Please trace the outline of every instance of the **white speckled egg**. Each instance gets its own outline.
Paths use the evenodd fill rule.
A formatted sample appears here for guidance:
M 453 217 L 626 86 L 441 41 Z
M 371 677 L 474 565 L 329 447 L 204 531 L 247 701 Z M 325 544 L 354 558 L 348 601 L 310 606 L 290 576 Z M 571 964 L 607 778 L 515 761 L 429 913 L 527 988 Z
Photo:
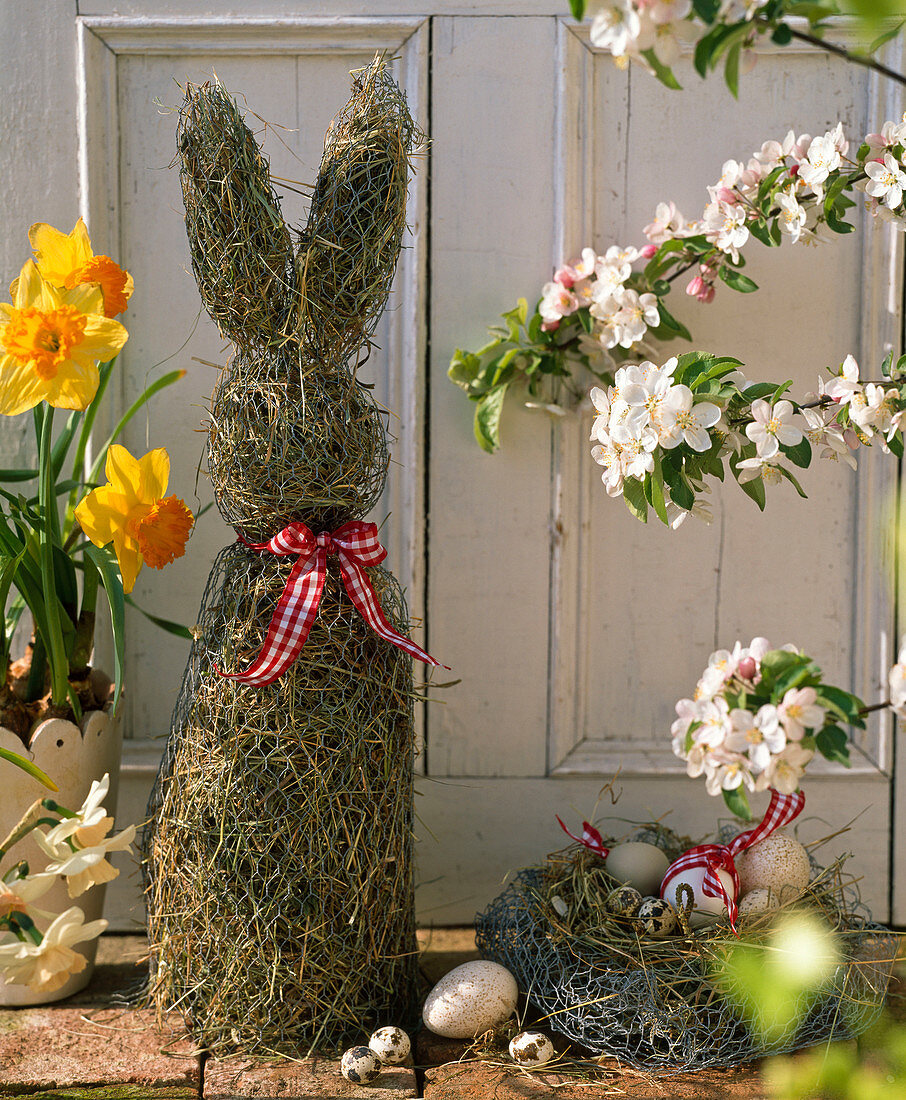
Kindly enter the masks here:
M 703 866 L 674 871 L 672 864 L 664 877 L 660 892 L 662 897 L 668 901 L 677 909 L 682 909 L 682 899 L 679 895 L 679 887 L 685 883 L 692 889 L 694 897 L 694 907 L 688 922 L 692 928 L 700 928 L 712 922 L 722 915 L 726 914 L 726 907 L 721 897 L 711 897 L 703 893 L 703 882 L 706 870 Z M 719 868 L 717 873 L 729 897 L 735 899 L 735 885 L 729 872 Z
M 780 900 L 774 890 L 764 887 L 759 887 L 741 896 L 738 905 L 738 913 L 740 917 L 756 916 L 779 908 Z
M 810 876 L 810 864 L 806 850 L 797 840 L 783 833 L 775 832 L 739 855 L 735 861 L 740 880 L 742 895 L 758 888 L 769 888 L 786 899 L 791 890 L 784 891 L 784 887 L 791 887 L 797 894 L 802 892 L 808 884 Z
M 509 1043 L 509 1053 L 514 1062 L 523 1067 L 533 1067 L 547 1063 L 554 1057 L 555 1051 L 554 1046 L 550 1038 L 542 1032 L 536 1031 L 524 1031 L 515 1036 Z
M 642 903 L 643 898 L 639 891 L 629 886 L 621 886 L 609 894 L 605 901 L 605 908 L 608 913 L 618 916 L 631 917 L 637 913 Z
M 644 896 L 656 894 L 669 864 L 668 856 L 655 845 L 637 841 L 631 841 L 615 845 L 611 848 L 606 860 L 605 866 L 607 873 L 619 882 L 631 886 Z
M 636 919 L 639 923 L 643 934 L 655 939 L 665 938 L 675 933 L 678 927 L 678 922 L 676 914 L 669 902 L 663 899 L 653 897 L 649 897 L 644 899 L 636 915 Z
M 426 998 L 422 1016 L 425 1024 L 433 1033 L 450 1038 L 473 1038 L 507 1020 L 515 1009 L 518 997 L 518 989 L 515 977 L 504 967 L 491 961 L 475 960 L 454 968 L 437 983 Z
M 381 1072 L 381 1064 L 376 1054 L 367 1046 L 357 1046 L 344 1052 L 341 1059 L 341 1073 L 344 1078 L 354 1083 L 366 1085 L 370 1084 L 377 1079 Z
M 382 1063 L 393 1065 L 402 1063 L 409 1055 L 411 1048 L 411 1042 L 407 1033 L 397 1026 L 386 1026 L 374 1031 L 369 1040 L 369 1047 Z

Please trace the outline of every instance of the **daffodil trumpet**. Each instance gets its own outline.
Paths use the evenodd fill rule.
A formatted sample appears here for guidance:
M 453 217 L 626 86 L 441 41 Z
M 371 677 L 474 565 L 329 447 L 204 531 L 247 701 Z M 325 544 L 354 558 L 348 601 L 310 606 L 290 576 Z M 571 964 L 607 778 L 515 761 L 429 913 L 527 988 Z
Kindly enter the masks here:
M 95 487 L 111 452 L 129 454 L 117 441 L 134 416 L 152 397 L 184 376 L 180 369 L 156 377 L 132 403 L 103 443 L 92 439 L 98 412 L 115 372 L 117 358 L 129 336 L 118 316 L 126 310 L 134 288 L 131 276 L 108 257 L 95 254 L 82 219 L 66 234 L 44 223 L 35 224 L 28 233 L 33 252 L 10 287 L 11 302 L 0 302 L 0 416 L 32 411 L 38 456 L 37 468 L 0 471 L 0 599 L 9 610 L 0 626 L 0 653 L 9 671 L 11 638 L 24 611 L 31 613 L 34 630 L 30 659 L 19 663 L 17 696 L 0 681 L 0 724 L 9 708 L 34 702 L 49 692 L 50 706 L 71 710 L 77 721 L 83 709 L 106 703 L 93 694 L 88 677 L 97 605 L 102 587 L 112 613 L 115 670 L 114 708 L 122 690 L 125 599 L 144 563 L 159 568 L 181 555 L 195 519 L 178 497 L 135 489 L 119 526 L 108 517 L 105 538 L 99 538 L 97 526 L 104 508 L 85 501 L 111 498 Z M 170 464 L 162 447 L 153 451 L 154 489 L 161 486 L 160 472 Z M 36 481 L 36 494 L 29 497 L 11 486 Z M 55 409 L 69 413 L 65 425 L 54 425 Z M 55 789 L 46 775 L 26 766 L 35 778 Z M 7 752 L 2 758 L 23 767 L 25 759 Z M 116 471 L 141 461 L 130 456 L 116 465 Z

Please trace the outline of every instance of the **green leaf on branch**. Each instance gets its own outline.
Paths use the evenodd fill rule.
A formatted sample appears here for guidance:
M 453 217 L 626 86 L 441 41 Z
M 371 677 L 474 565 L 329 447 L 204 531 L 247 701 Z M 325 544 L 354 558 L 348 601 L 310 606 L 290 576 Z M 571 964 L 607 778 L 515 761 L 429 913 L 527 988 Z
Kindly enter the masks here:
M 710 24 L 714 22 L 720 10 L 721 4 L 720 0 L 693 0 L 692 6 L 694 11 L 705 23 Z
M 748 293 L 758 290 L 758 285 L 750 278 L 742 274 L 734 268 L 722 265 L 719 270 L 720 278 L 732 289 L 742 293 Z
M 796 465 L 801 468 L 806 468 L 810 465 L 812 454 L 811 446 L 807 438 L 803 436 L 799 443 L 793 446 L 783 446 L 783 450 L 787 457 Z
M 739 486 L 743 492 L 753 500 L 761 511 L 766 507 L 766 496 L 764 482 L 760 476 L 746 481 L 740 481 L 738 465 L 741 456 L 730 456 L 730 465 Z
M 739 79 L 739 71 L 740 57 L 742 46 L 742 42 L 735 42 L 728 52 L 725 64 L 725 81 L 729 90 L 734 98 L 738 99 Z
M 733 790 L 722 790 L 723 799 L 730 812 L 736 817 L 742 820 L 749 821 L 753 820 L 753 815 L 744 789 L 741 786 Z
M 646 477 L 647 498 L 659 519 L 668 526 L 668 519 L 664 487 L 664 478 L 661 460 L 656 452 L 654 458 L 654 471 Z
M 775 29 L 771 37 L 774 44 L 781 46 L 787 46 L 792 40 L 792 32 L 790 27 L 784 23 L 780 23 Z
M 584 18 L 586 7 L 586 0 L 569 0 L 570 11 L 573 17 L 577 22 L 581 22 Z
M 800 497 L 807 500 L 807 495 L 794 475 L 785 466 L 778 465 L 774 468 L 784 477 L 791 482 Z
M 500 422 L 503 404 L 509 384 L 504 384 L 487 393 L 478 401 L 474 416 L 473 428 L 475 437 L 482 449 L 489 453 L 494 453 L 500 446 Z
M 816 742 L 818 749 L 828 760 L 840 763 L 846 766 L 850 766 L 850 760 L 847 736 L 843 730 L 835 726 L 826 726 L 816 735 Z
M 628 477 L 624 479 L 623 490 L 623 495 L 627 506 L 632 514 L 643 523 L 647 523 L 647 503 L 644 485 L 634 477 Z
M 682 88 L 670 67 L 661 62 L 652 48 L 641 52 L 642 58 L 647 62 L 656 78 L 667 87 L 673 90 L 681 90 Z
M 661 325 L 665 325 L 672 330 L 678 335 L 687 340 L 691 341 L 691 334 L 685 325 L 678 321 L 665 307 L 661 299 L 658 303 L 658 309 Z
M 822 684 L 816 687 L 816 702 L 820 705 L 831 711 L 843 722 L 864 728 L 864 722 L 860 713 L 864 706 L 863 702 L 852 694 L 834 686 Z

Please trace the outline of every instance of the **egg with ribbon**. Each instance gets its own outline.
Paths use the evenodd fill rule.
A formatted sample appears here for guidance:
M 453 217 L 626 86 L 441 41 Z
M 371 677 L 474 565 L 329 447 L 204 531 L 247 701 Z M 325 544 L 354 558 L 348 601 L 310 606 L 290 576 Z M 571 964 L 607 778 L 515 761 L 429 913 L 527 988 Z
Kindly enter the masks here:
M 612 846 L 606 858 L 605 868 L 608 874 L 618 882 L 633 888 L 643 896 L 656 894 L 669 864 L 669 860 L 663 850 L 655 845 L 637 841 L 630 841 Z
M 728 913 L 724 898 L 720 896 L 712 897 L 704 892 L 704 879 L 708 869 L 707 865 L 689 865 L 687 853 L 669 866 L 661 884 L 660 896 L 669 902 L 677 911 L 684 908 L 684 892 L 680 889 L 685 883 L 693 892 L 693 909 L 689 916 L 690 928 L 702 928 Z M 732 874 L 723 868 L 718 868 L 716 873 L 728 897 L 735 902 L 737 894 L 736 883 Z

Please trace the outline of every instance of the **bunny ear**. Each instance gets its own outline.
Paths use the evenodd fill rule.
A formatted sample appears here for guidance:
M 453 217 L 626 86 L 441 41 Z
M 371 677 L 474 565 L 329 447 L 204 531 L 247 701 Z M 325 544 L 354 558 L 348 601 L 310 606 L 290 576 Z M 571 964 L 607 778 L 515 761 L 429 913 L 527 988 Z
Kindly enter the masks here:
M 355 75 L 353 94 L 343 111 L 330 125 L 306 227 L 301 234 L 296 262 L 300 293 L 297 327 L 303 341 L 314 354 L 346 358 L 366 340 L 386 302 L 404 233 L 410 155 L 424 140 L 409 113 L 405 96 L 391 77 L 384 56 L 378 55 L 370 66 Z
M 297 288 L 290 233 L 283 220 L 278 197 L 271 186 L 268 163 L 235 102 L 218 81 L 199 85 L 188 85 L 178 127 L 178 153 L 193 271 L 206 309 L 224 335 L 242 348 L 270 343 L 287 331 L 289 317 L 294 316 Z

